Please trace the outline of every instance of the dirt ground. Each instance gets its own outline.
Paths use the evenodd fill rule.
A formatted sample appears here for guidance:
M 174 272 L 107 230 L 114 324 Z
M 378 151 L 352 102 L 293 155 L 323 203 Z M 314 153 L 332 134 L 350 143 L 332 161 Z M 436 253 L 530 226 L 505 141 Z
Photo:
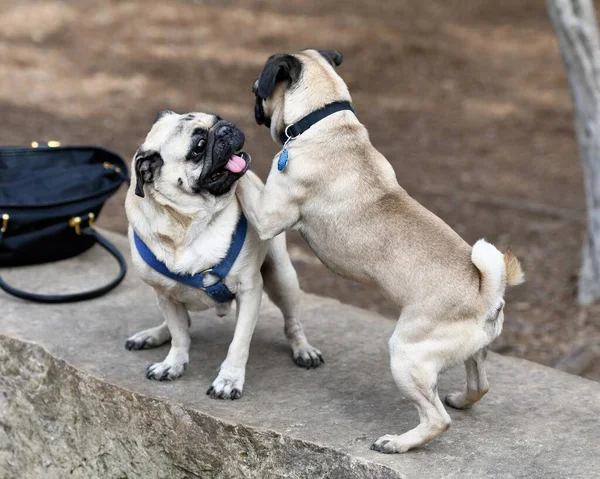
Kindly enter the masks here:
M 535 0 L 454 0 L 427 3 L 420 0 L 285 2 L 270 0 L 224 1 L 66 1 L 28 2 L 1 0 L 0 5 L 0 144 L 27 144 L 32 140 L 105 145 L 130 159 L 160 109 L 214 111 L 240 125 L 247 134 L 246 150 L 253 155 L 255 171 L 265 178 L 276 148 L 263 128 L 254 124 L 251 85 L 269 54 L 308 47 L 337 48 L 346 55 L 339 71 L 349 85 L 359 119 L 368 126 L 373 143 L 391 161 L 401 185 L 471 242 L 483 236 L 503 249 L 509 245 L 525 265 L 527 284 L 508 293 L 505 330 L 494 349 L 600 380 L 600 307 L 583 310 L 577 306 L 574 295 L 585 223 L 583 184 L 574 137 L 571 106 L 566 79 L 543 1 Z M 292 233 L 288 242 L 304 289 L 396 317 L 399 312 L 374 289 L 346 281 L 325 270 L 298 236 Z M 103 226 L 125 232 L 122 190 L 107 206 L 100 221 Z

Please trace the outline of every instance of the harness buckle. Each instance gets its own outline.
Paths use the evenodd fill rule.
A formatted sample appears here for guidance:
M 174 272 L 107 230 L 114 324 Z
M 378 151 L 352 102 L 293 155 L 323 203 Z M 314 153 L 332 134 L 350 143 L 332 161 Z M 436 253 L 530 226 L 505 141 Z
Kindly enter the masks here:
M 207 274 L 212 274 L 213 269 L 212 267 L 207 269 L 206 269 L 199 272 L 198 274 L 202 275 L 202 284 L 200 288 L 201 290 L 206 291 L 206 287 L 208 287 L 204 285 L 204 280 Z

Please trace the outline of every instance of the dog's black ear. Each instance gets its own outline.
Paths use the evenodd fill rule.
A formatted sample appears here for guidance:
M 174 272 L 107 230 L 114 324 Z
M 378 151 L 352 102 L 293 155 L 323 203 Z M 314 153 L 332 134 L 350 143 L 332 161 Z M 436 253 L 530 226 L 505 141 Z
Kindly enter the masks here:
M 336 50 L 317 50 L 333 67 L 341 65 L 343 61 L 343 57 L 342 53 Z
M 160 168 L 163 164 L 163 160 L 160 154 L 154 151 L 138 151 L 134 160 L 134 169 L 136 177 L 136 183 L 135 194 L 140 197 L 145 197 L 143 188 L 146 183 L 153 182 L 157 175 Z
M 176 113 L 175 112 L 171 110 L 166 109 L 159 112 L 154 120 L 153 124 L 165 116 L 172 114 Z
M 266 117 L 262 103 L 264 101 L 256 94 L 255 101 L 255 109 L 254 107 L 255 120 L 258 125 L 264 125 L 269 129 L 271 124 L 270 118 Z
M 299 78 L 302 70 L 302 63 L 294 56 L 287 54 L 277 54 L 270 57 L 267 61 L 259 77 L 256 89 L 256 93 L 259 97 L 264 99 L 268 98 L 273 94 L 276 84 L 282 81 L 289 81 L 291 85 Z

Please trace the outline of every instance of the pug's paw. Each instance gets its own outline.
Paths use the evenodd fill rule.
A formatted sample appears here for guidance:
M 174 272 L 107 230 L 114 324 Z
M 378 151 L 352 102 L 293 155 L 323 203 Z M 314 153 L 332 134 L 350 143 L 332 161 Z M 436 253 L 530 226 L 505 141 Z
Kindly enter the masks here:
M 154 348 L 159 346 L 171 339 L 168 328 L 161 326 L 145 330 L 144 330 L 137 333 L 128 338 L 125 344 L 125 348 L 128 350 L 137 350 Z
M 161 381 L 166 381 L 164 380 L 172 381 L 182 376 L 189 362 L 188 355 L 187 353 L 174 353 L 170 352 L 163 362 L 152 364 L 148 366 L 146 373 L 146 378 Z
M 222 367 L 221 371 L 208 390 L 206 394 L 210 396 L 213 399 L 238 399 L 242 396 L 244 383 L 244 371 L 237 369 Z
M 325 362 L 322 355 L 321 351 L 307 343 L 303 345 L 298 347 L 292 347 L 292 353 L 293 359 L 296 365 L 307 369 L 316 368 Z
M 372 444 L 371 449 L 385 454 L 400 453 L 404 453 L 411 449 L 411 444 L 403 442 L 402 436 L 394 435 L 384 435 L 378 439 Z

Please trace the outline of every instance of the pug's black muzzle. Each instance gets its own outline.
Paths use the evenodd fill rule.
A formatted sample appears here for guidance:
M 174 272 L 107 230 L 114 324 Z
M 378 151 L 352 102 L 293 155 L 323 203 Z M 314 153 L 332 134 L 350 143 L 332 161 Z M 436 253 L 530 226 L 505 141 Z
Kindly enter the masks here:
M 195 190 L 200 191 L 207 191 L 213 195 L 218 196 L 227 193 L 235 182 L 248 170 L 251 160 L 250 156 L 244 152 L 240 152 L 245 142 L 245 137 L 242 131 L 232 123 L 222 120 L 216 123 L 209 131 L 207 148 L 203 161 L 203 169 L 198 179 Z M 232 172 L 226 168 L 227 164 L 234 155 L 241 157 L 246 163 L 242 171 L 236 172 Z

